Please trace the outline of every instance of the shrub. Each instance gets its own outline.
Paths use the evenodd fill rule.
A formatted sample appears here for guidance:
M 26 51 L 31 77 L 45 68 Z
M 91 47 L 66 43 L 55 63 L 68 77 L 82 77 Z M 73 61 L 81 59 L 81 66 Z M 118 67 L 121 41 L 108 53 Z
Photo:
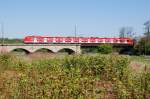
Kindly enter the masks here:
M 100 45 L 98 48 L 98 52 L 103 54 L 107 54 L 112 53 L 113 49 L 114 48 L 110 45 Z

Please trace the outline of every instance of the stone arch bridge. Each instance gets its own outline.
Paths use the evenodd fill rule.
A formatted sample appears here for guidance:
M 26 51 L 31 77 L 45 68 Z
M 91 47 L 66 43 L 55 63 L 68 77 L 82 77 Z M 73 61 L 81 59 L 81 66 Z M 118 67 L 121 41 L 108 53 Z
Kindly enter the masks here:
M 3 53 L 8 53 L 14 50 L 18 49 L 22 49 L 30 53 L 33 53 L 37 51 L 38 50 L 43 49 L 47 49 L 54 53 L 56 53 L 63 49 L 65 49 L 72 50 L 70 51 L 77 53 L 75 54 L 80 54 L 81 52 L 80 46 L 81 48 L 80 44 L 3 44 L 5 45 L 0 45 L 0 52 Z

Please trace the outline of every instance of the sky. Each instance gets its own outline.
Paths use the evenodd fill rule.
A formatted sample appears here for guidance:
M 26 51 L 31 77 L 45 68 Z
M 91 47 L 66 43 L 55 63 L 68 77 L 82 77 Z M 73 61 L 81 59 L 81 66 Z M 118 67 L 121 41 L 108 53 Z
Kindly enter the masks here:
M 144 31 L 144 27 L 143 23 L 150 19 L 150 0 L 0 0 L 0 23 L 4 25 L 4 36 L 8 38 L 22 38 L 25 36 L 30 35 L 53 36 L 74 36 L 75 34 L 75 24 L 76 26 L 77 32 L 77 36 L 89 37 L 93 36 L 100 37 L 117 37 L 119 33 L 120 28 L 123 27 L 131 27 L 133 28 L 133 32 L 137 35 L 142 35 Z M 2 33 L 0 30 L 0 37 Z

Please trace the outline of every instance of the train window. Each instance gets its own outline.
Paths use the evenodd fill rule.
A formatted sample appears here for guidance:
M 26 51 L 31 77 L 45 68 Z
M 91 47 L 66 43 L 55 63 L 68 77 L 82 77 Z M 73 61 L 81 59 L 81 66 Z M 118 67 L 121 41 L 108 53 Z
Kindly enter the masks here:
M 119 41 L 117 40 L 113 40 L 114 43 L 117 43 Z
M 79 38 L 74 38 L 74 42 L 79 42 Z
M 124 40 L 120 40 L 121 43 L 124 43 L 126 41 Z
M 95 42 L 95 39 L 90 39 L 90 42 Z
M 59 41 L 62 42 L 63 42 L 63 38 L 60 38 Z
M 43 39 L 44 38 L 41 37 L 37 38 L 38 42 L 43 43 Z
M 47 38 L 48 43 L 49 42 L 53 42 L 53 38 Z
M 57 37 L 56 40 L 56 42 L 62 42 L 63 40 L 63 38 Z
M 110 40 L 105 40 L 106 43 L 110 43 L 112 41 Z
M 82 42 L 88 42 L 88 39 L 83 39 L 82 37 Z
M 72 39 L 70 38 L 65 38 L 65 42 L 71 42 Z
M 86 42 L 88 41 L 82 40 L 82 42 Z
M 101 39 L 96 40 L 99 42 L 103 42 L 103 40 Z

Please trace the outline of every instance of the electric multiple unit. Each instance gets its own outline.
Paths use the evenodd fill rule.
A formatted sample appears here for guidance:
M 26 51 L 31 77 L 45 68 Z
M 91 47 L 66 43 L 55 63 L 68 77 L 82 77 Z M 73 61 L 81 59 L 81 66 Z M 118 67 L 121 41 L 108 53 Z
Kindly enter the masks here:
M 107 38 L 91 37 L 57 37 L 41 36 L 26 36 L 24 39 L 24 43 L 29 44 L 41 44 L 56 43 L 69 43 L 74 44 L 72 43 L 77 44 L 75 43 L 82 44 L 118 44 L 122 45 L 120 44 L 125 45 L 133 45 L 134 41 L 133 43 L 133 39 L 129 38 Z

